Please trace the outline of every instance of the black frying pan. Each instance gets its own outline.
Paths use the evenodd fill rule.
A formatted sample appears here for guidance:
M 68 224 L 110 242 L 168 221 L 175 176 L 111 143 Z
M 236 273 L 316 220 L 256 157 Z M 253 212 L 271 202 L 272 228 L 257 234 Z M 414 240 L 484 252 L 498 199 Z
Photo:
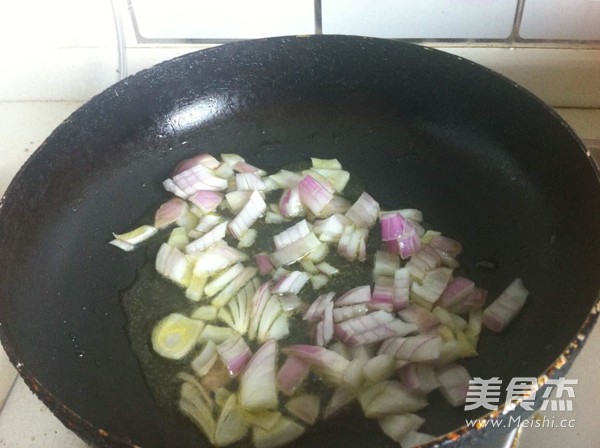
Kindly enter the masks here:
M 469 276 L 496 296 L 513 277 L 521 277 L 531 292 L 527 307 L 504 334 L 483 333 L 479 357 L 465 362 L 472 375 L 482 377 L 561 376 L 581 346 L 575 336 L 590 329 L 595 318 L 588 317 L 600 288 L 600 184 L 597 171 L 570 128 L 546 106 L 515 84 L 477 65 L 437 51 L 398 42 L 353 37 L 319 36 L 271 39 L 226 45 L 177 58 L 130 77 L 98 95 L 64 122 L 32 156 L 9 187 L 0 210 L 0 336 L 11 359 L 29 385 L 65 424 L 87 440 L 102 446 L 185 447 L 207 446 L 192 424 L 173 411 L 156 405 L 128 339 L 128 329 L 119 294 L 135 280 L 137 271 L 152 255 L 152 246 L 127 254 L 106 244 L 114 230 L 126 230 L 168 197 L 159 185 L 177 162 L 198 152 L 239 152 L 250 162 L 270 170 L 314 156 L 340 159 L 345 167 L 362 178 L 368 191 L 386 208 L 412 207 L 421 208 L 430 224 L 464 243 L 463 264 Z M 293 445 L 300 447 L 394 446 L 375 425 L 350 412 L 313 430 Z M 433 395 L 425 431 L 442 433 L 462 426 L 465 416 Z M 487 437 L 484 432 L 460 430 L 459 445 Z M 494 262 L 493 272 L 476 268 L 481 260 Z M 554 362 L 567 349 L 567 362 Z

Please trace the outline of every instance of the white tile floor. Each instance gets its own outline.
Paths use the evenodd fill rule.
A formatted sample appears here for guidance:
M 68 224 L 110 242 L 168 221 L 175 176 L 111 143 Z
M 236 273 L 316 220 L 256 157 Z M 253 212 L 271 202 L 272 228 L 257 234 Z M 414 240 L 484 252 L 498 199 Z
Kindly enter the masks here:
M 0 403 L 5 402 L 0 413 L 0 447 L 21 448 L 82 448 L 87 446 L 61 424 L 29 390 L 20 378 L 13 384 L 16 373 L 0 349 Z M 81 104 L 76 102 L 0 102 L 0 192 L 4 191 L 13 176 L 21 165 L 58 124 Z M 571 370 L 568 376 L 579 380 L 574 410 L 568 417 L 576 419 L 576 428 L 565 430 L 538 428 L 525 431 L 520 445 L 524 448 L 560 448 L 568 446 L 587 447 L 597 446 L 597 442 L 600 438 L 600 426 L 596 421 L 600 406 L 596 398 L 600 395 L 600 384 L 597 380 L 597 373 L 600 369 L 600 326 L 598 326 Z M 583 110 L 563 109 L 559 111 L 583 139 L 600 139 L 600 110 Z

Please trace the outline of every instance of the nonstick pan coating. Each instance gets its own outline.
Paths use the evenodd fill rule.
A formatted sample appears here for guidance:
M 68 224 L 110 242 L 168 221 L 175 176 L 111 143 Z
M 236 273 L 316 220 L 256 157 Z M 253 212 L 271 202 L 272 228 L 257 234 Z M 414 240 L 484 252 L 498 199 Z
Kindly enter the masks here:
M 176 58 L 126 79 L 97 96 L 67 119 L 27 162 L 8 189 L 0 210 L 0 333 L 7 352 L 29 385 L 68 426 L 98 446 L 203 447 L 207 444 L 188 420 L 155 404 L 130 345 L 119 292 L 134 281 L 138 269 L 154 255 L 142 249 L 128 254 L 108 245 L 112 231 L 125 230 L 169 197 L 159 184 L 180 160 L 200 152 L 236 152 L 260 167 L 271 170 L 311 157 L 338 158 L 346 169 L 359 176 L 383 208 L 419 207 L 433 227 L 462 242 L 465 250 L 461 260 L 468 276 L 495 296 L 515 277 L 521 277 L 532 294 L 522 313 L 503 335 L 484 332 L 479 347 L 480 356 L 465 362 L 472 376 L 491 377 L 540 376 L 552 365 L 579 332 L 595 302 L 600 288 L 600 185 L 597 172 L 574 133 L 554 112 L 520 87 L 482 67 L 447 54 L 414 45 L 384 40 L 334 36 L 269 39 L 230 44 Z M 318 427 L 293 445 L 299 447 L 396 446 L 372 423 L 350 413 Z M 465 414 L 433 395 L 426 430 L 440 433 L 464 425 Z M 498 268 L 491 272 L 477 268 L 480 261 L 491 261 Z M 477 436 L 464 434 L 463 441 Z

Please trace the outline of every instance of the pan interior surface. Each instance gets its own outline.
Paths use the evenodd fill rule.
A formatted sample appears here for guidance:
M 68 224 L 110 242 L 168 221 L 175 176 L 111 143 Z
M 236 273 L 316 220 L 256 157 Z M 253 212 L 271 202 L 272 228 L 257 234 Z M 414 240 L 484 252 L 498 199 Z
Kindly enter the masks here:
M 97 96 L 62 124 L 30 159 L 8 189 L 0 211 L 0 324 L 3 343 L 28 382 L 41 385 L 41 394 L 54 412 L 88 440 L 116 447 L 128 442 L 145 447 L 208 447 L 194 426 L 173 410 L 157 406 L 131 348 L 120 294 L 135 281 L 139 269 L 154 259 L 153 246 L 126 254 L 107 244 L 114 231 L 125 231 L 169 197 L 160 184 L 180 160 L 200 152 L 241 154 L 249 162 L 270 171 L 311 157 L 338 158 L 346 169 L 363 179 L 367 191 L 385 208 L 420 208 L 432 227 L 463 243 L 462 263 L 465 274 L 496 297 L 513 278 L 520 276 L 531 293 L 528 303 L 514 323 L 503 334 L 482 333 L 478 357 L 464 362 L 472 376 L 509 378 L 540 375 L 557 358 L 579 330 L 598 295 L 600 264 L 600 187 L 598 177 L 576 136 L 552 111 L 521 88 L 479 66 L 437 51 L 398 42 L 350 37 L 324 36 L 307 38 L 281 38 L 227 45 L 174 59 L 129 78 Z M 376 425 L 352 411 L 317 426 L 293 445 L 299 447 L 395 446 Z M 428 419 L 423 431 L 441 434 L 464 424 L 465 414 L 434 394 L 424 416 Z M 494 271 L 478 270 L 481 261 L 493 261 Z

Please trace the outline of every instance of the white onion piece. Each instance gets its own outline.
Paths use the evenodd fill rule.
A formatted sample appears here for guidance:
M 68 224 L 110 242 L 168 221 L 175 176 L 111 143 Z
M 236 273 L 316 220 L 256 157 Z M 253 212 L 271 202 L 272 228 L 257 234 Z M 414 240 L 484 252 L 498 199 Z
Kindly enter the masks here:
M 266 282 L 258 287 L 252 298 L 252 304 L 250 316 L 250 322 L 248 334 L 250 340 L 255 339 L 258 332 L 258 329 L 264 309 L 271 296 L 271 290 L 272 282 Z
M 367 361 L 366 359 L 352 359 L 349 364 L 344 373 L 343 379 L 344 383 L 349 385 L 356 389 L 360 388 L 364 384 L 365 380 L 365 374 L 364 376 L 363 368 Z
M 164 189 L 182 199 L 187 199 L 189 195 L 187 194 L 177 186 L 173 180 L 169 178 L 162 182 Z
M 239 213 L 247 202 L 252 194 L 252 191 L 235 191 L 226 193 L 225 198 L 229 207 L 233 213 Z
M 443 267 L 430 270 L 425 275 L 422 285 L 414 281 L 411 286 L 411 297 L 414 302 L 428 309 L 431 309 L 437 300 L 438 300 L 448 284 L 452 276 L 452 270 L 448 268 Z
M 279 296 L 279 300 L 282 308 L 284 312 L 292 312 L 298 310 L 306 309 L 306 305 L 300 298 L 300 297 L 294 294 L 285 294 L 287 295 Z
M 330 202 L 321 210 L 320 216 L 324 217 L 328 217 L 336 214 L 340 214 L 343 216 L 350 208 L 352 204 L 345 199 L 339 196 L 334 195 Z
M 200 164 L 192 167 L 172 177 L 172 179 L 179 189 L 183 191 L 186 195 L 191 195 L 200 190 L 217 191 L 221 191 L 227 189 L 227 181 L 219 177 L 215 176 L 211 170 Z
M 297 186 L 300 198 L 304 206 L 314 214 L 318 216 L 323 209 L 333 198 L 333 193 L 329 190 L 320 182 L 310 175 L 305 175 Z
M 155 268 L 160 274 L 172 281 L 182 286 L 187 287 L 192 277 L 192 267 L 186 257 L 182 252 L 175 248 L 163 243 L 158 251 L 155 262 Z
M 315 423 L 318 417 L 320 409 L 320 400 L 318 396 L 313 394 L 302 394 L 291 399 L 285 404 L 285 408 L 294 416 L 305 423 L 312 425 Z
M 223 163 L 229 165 L 229 166 L 233 166 L 237 163 L 246 161 L 243 157 L 238 154 L 232 153 L 225 153 L 221 154 L 221 159 Z
M 176 166 L 173 171 L 173 175 L 176 175 L 189 169 L 199 164 L 204 166 L 209 169 L 215 169 L 219 167 L 220 163 L 218 160 L 211 155 L 206 153 L 202 153 L 189 159 L 185 159 Z
M 345 385 L 336 389 L 330 399 L 323 412 L 323 417 L 325 420 L 336 414 L 338 411 L 356 399 L 356 394 L 353 388 Z
M 394 311 L 398 311 L 406 308 L 409 304 L 411 282 L 410 273 L 407 268 L 399 268 L 394 272 L 393 295 L 392 303 Z
M 462 302 L 449 307 L 449 311 L 460 314 L 480 309 L 484 306 L 487 299 L 488 291 L 481 288 L 475 287 L 471 292 Z
M 225 237 L 227 228 L 229 221 L 224 221 L 216 226 L 208 232 L 199 238 L 193 241 L 185 247 L 185 251 L 187 254 L 191 254 L 202 251 L 220 241 Z
M 202 217 L 198 223 L 195 228 L 196 231 L 202 233 L 206 233 L 208 232 L 221 222 L 221 218 L 217 215 L 211 214 L 207 214 Z
M 384 276 L 394 276 L 396 270 L 400 268 L 400 261 L 397 255 L 391 254 L 385 251 L 379 250 L 375 252 L 374 259 L 373 277 Z
M 334 330 L 337 339 L 344 343 L 347 342 L 350 337 L 384 325 L 385 324 L 394 320 L 394 316 L 386 311 L 380 310 L 366 315 L 344 321 L 336 325 Z
M 416 325 L 419 332 L 425 332 L 440 324 L 440 320 L 430 311 L 418 305 L 412 304 L 398 312 L 399 317 L 406 322 L 412 323 Z
M 235 163 L 232 168 L 239 173 L 252 173 L 258 176 L 265 176 L 266 172 L 254 166 L 242 161 L 238 161 L 240 162 Z
M 293 395 L 297 389 L 308 375 L 310 368 L 308 364 L 297 358 L 289 355 L 279 371 L 276 380 L 278 389 L 287 395 Z
M 364 413 L 367 418 L 378 418 L 386 415 L 417 411 L 427 406 L 427 401 L 420 396 L 414 395 L 407 391 L 402 384 L 396 381 L 385 381 L 371 386 L 371 388 L 376 388 L 377 392 L 374 397 L 363 406 Z
M 313 168 L 334 169 L 342 169 L 342 166 L 340 162 L 336 159 L 323 159 L 311 157 L 311 161 L 312 165 Z
M 398 359 L 415 362 L 420 362 L 431 361 L 439 358 L 442 344 L 442 340 L 439 336 L 427 335 L 418 335 L 407 337 L 397 337 L 386 339 L 381 346 L 379 350 L 379 354 L 389 354 Z
M 258 328 L 257 339 L 259 342 L 263 342 L 269 339 L 270 330 L 283 311 L 280 303 L 277 296 L 272 295 L 268 300 L 265 306 L 262 314 Z
M 270 274 L 273 270 L 273 265 L 268 254 L 264 252 L 257 254 L 255 256 L 256 263 L 258 267 L 259 271 L 261 275 L 265 275 Z
M 373 291 L 371 299 L 368 305 L 370 309 L 378 309 L 392 312 L 394 308 L 394 279 L 392 278 L 380 276 L 375 278 Z
M 310 365 L 319 374 L 327 381 L 333 384 L 338 385 L 342 384 L 343 374 L 349 363 L 345 358 L 335 352 L 324 348 L 311 345 L 298 344 L 285 347 L 282 351 L 289 356 L 296 357 Z
M 237 332 L 242 335 L 248 334 L 247 333 L 250 322 L 251 300 L 259 284 L 255 277 L 253 280 L 249 282 L 239 291 L 234 300 L 230 300 L 228 303 L 228 307 L 230 312 L 232 324 L 231 327 Z
M 218 244 L 218 243 L 199 253 L 194 266 L 194 275 L 199 277 L 204 276 L 211 275 L 233 264 L 246 259 L 247 257 L 244 253 L 225 244 Z
M 155 213 L 154 222 L 154 227 L 161 229 L 166 227 L 174 223 L 184 215 L 188 211 L 188 206 L 186 202 L 179 198 L 173 198 L 162 204 Z
M 400 442 L 401 448 L 415 448 L 430 442 L 436 439 L 436 437 L 429 434 L 422 433 L 417 431 L 410 431 Z
M 205 376 L 210 370 L 218 358 L 218 355 L 214 341 L 210 340 L 205 345 L 199 354 L 194 359 L 191 363 L 191 367 L 194 372 L 200 377 Z
M 338 242 L 343 232 L 345 227 L 351 224 L 351 222 L 346 216 L 339 214 L 335 214 L 323 220 L 315 220 L 313 230 L 322 242 Z
M 334 300 L 335 293 L 331 292 L 319 296 L 315 299 L 306 312 L 303 319 L 312 322 L 321 320 L 328 304 Z
M 253 246 L 256 241 L 258 235 L 258 231 L 255 229 L 251 228 L 251 229 L 246 230 L 239 240 L 237 247 L 241 249 L 245 249 L 250 247 Z
M 293 441 L 302 435 L 305 431 L 304 427 L 288 418 L 281 416 L 280 417 L 272 428 L 267 431 L 257 426 L 253 427 L 253 436 L 252 441 L 255 448 L 273 448 L 281 446 Z
M 350 178 L 350 172 L 340 169 L 321 168 L 313 167 L 310 171 L 315 173 L 323 177 L 329 181 L 333 187 L 336 192 L 341 193 L 346 186 Z
M 320 345 L 324 346 L 328 344 L 331 340 L 333 336 L 334 332 L 334 328 L 333 307 L 334 305 L 332 301 L 327 304 L 325 308 L 323 316 L 323 339 Z
M 278 405 L 277 391 L 275 379 L 275 375 L 277 350 L 277 343 L 273 340 L 269 340 L 262 345 L 256 352 L 251 359 L 240 377 L 240 388 L 239 393 L 240 405 L 247 410 L 275 409 Z
M 439 382 L 435 371 L 433 367 L 425 364 L 413 363 L 403 368 L 398 372 L 402 383 L 408 391 L 418 393 L 427 394 L 438 387 L 439 387 Z
M 279 205 L 280 213 L 283 217 L 290 218 L 304 216 L 305 213 L 302 202 L 300 198 L 299 192 L 297 187 L 294 187 L 284 191 L 278 205 Z
M 525 288 L 521 279 L 517 278 L 509 285 L 491 305 L 487 307 L 483 314 L 483 325 L 495 332 L 501 332 L 517 315 L 524 305 L 528 295 L 528 290 Z
M 288 294 L 298 294 L 304 286 L 309 280 L 309 275 L 304 272 L 300 271 L 292 271 L 291 273 L 281 278 L 273 287 L 272 292 L 279 295 Z
M 366 380 L 371 383 L 375 383 L 383 381 L 391 377 L 397 370 L 394 357 L 388 354 L 380 354 L 366 361 L 363 367 L 363 373 Z
M 368 313 L 369 309 L 366 304 L 355 304 L 341 307 L 333 308 L 333 314 L 334 322 L 338 323 L 350 319 L 357 317 L 362 316 Z
M 245 172 L 236 174 L 236 187 L 238 191 L 263 191 L 267 189 L 262 179 L 254 173 Z
M 326 262 L 322 262 L 318 264 L 317 263 L 316 268 L 325 275 L 329 277 L 339 274 L 339 270 L 333 266 Z
M 223 363 L 227 368 L 231 377 L 235 377 L 241 373 L 251 358 L 252 354 L 243 337 L 239 336 L 228 339 L 217 346 L 216 349 Z
M 115 238 L 119 240 L 134 246 L 150 238 L 155 235 L 158 231 L 157 227 L 147 225 L 143 225 L 133 230 L 123 234 L 113 234 Z
M 395 319 L 380 326 L 367 330 L 363 332 L 354 334 L 347 338 L 345 342 L 348 346 L 352 347 L 360 345 L 376 343 L 395 336 L 402 336 L 413 333 L 417 330 L 415 325 L 406 323 L 398 319 Z
M 442 307 L 447 308 L 458 305 L 463 301 L 471 294 L 475 286 L 474 282 L 466 278 L 458 276 L 452 279 L 441 295 L 437 304 Z
M 285 189 L 289 189 L 294 187 L 301 181 L 303 176 L 294 172 L 286 170 L 280 170 L 279 172 L 269 176 L 269 178 L 273 180 L 279 187 Z
M 250 281 L 255 277 L 258 271 L 255 267 L 246 267 L 237 277 L 222 290 L 219 293 L 212 301 L 212 305 L 218 307 L 223 306 L 229 302 L 230 299 Z
M 224 271 L 220 273 L 217 277 L 213 278 L 204 288 L 204 292 L 208 297 L 212 297 L 224 288 L 239 275 L 243 272 L 244 268 L 243 263 L 238 263 L 233 265 Z
M 429 243 L 431 247 L 444 251 L 452 257 L 455 257 L 462 252 L 462 247 L 461 243 L 455 240 L 440 235 L 438 236 L 434 236 Z
M 179 402 L 179 408 L 182 413 L 190 418 L 202 431 L 208 439 L 211 444 L 215 443 L 214 437 L 216 426 L 213 416 L 213 410 L 214 406 L 212 401 L 200 383 L 192 379 L 192 381 L 185 381 L 181 387 L 181 398 Z
M 322 244 L 312 232 L 306 236 L 295 242 L 279 250 L 277 250 L 271 255 L 271 259 L 276 266 L 286 266 L 302 258 L 308 254 L 318 249 Z
M 383 432 L 394 441 L 399 442 L 407 436 L 409 432 L 416 431 L 426 420 L 415 414 L 407 413 L 400 415 L 389 415 L 381 417 L 378 421 Z
M 229 229 L 231 233 L 235 238 L 240 239 L 242 236 L 256 221 L 266 210 L 266 203 L 258 191 L 254 191 L 240 212 L 229 224 Z
M 108 242 L 110 244 L 124 251 L 129 252 L 134 250 L 135 249 L 135 245 L 126 242 L 118 239 L 114 239 Z
M 345 216 L 349 218 L 358 228 L 364 228 L 369 229 L 374 225 L 377 219 L 379 211 L 379 204 L 367 192 L 363 192 L 356 202 L 352 206 L 348 211 Z
M 338 298 L 335 302 L 336 307 L 359 304 L 363 304 L 367 303 L 371 301 L 371 287 L 367 285 L 356 287 L 348 291 Z
M 215 446 L 227 446 L 244 438 L 248 432 L 250 424 L 245 418 L 244 414 L 237 402 L 237 396 L 234 394 L 230 394 L 224 404 L 218 419 L 215 431 Z
M 457 364 L 450 364 L 438 369 L 437 374 L 438 380 L 440 384 L 440 392 L 452 406 L 459 406 L 465 403 L 471 377 L 466 368 Z
M 293 243 L 307 236 L 311 231 L 307 221 L 303 220 L 281 232 L 273 237 L 274 244 L 277 249 L 281 249 L 288 246 Z
M 219 192 L 213 191 L 199 191 L 190 196 L 189 201 L 200 209 L 204 213 L 209 213 L 215 210 L 221 203 L 223 199 L 223 194 Z

